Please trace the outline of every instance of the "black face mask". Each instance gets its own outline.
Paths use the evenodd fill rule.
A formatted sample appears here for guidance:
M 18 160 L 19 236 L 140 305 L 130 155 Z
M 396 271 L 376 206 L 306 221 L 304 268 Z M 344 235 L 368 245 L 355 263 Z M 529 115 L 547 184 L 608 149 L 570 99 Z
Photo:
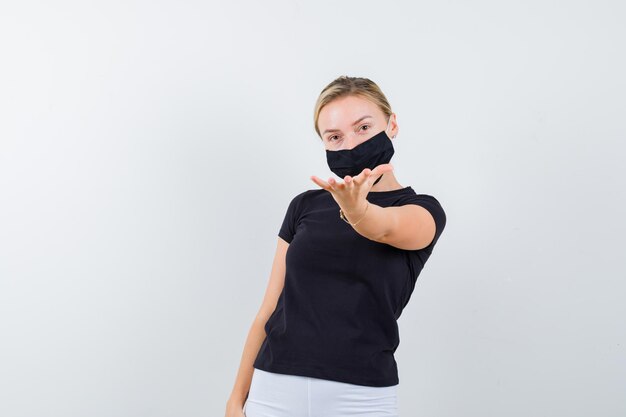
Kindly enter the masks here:
M 327 162 L 330 170 L 342 179 L 347 175 L 354 177 L 361 173 L 366 168 L 373 170 L 377 165 L 389 163 L 394 153 L 393 144 L 385 130 L 384 130 L 351 149 L 331 151 L 327 149 L 326 152 Z M 375 184 L 382 179 L 382 175 L 373 183 Z

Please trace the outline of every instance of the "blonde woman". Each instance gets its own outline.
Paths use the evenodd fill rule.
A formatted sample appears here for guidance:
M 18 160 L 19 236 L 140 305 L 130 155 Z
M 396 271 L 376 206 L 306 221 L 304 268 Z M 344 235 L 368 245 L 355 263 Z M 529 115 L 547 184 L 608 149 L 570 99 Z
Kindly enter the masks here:
M 417 194 L 411 187 L 399 184 L 390 161 L 394 153 L 393 142 L 399 130 L 396 117 L 380 88 L 369 79 L 343 76 L 333 81 L 322 90 L 315 107 L 314 126 L 324 148 L 328 167 L 342 180 L 310 178 L 319 188 L 306 190 L 293 197 L 288 207 L 278 234 L 277 248 L 264 300 L 248 336 L 233 391 L 227 403 L 226 415 L 230 417 L 399 416 L 397 394 L 399 379 L 394 353 L 399 345 L 397 320 L 412 294 L 417 278 L 429 257 L 446 224 L 446 215 L 438 200 L 427 194 Z

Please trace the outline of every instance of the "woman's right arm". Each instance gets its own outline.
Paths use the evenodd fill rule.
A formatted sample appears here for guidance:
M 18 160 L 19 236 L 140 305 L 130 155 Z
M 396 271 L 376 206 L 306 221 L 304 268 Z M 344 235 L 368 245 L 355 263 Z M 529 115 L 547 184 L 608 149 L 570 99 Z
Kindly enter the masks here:
M 286 269 L 285 258 L 289 244 L 279 236 L 269 280 L 261 306 L 250 328 L 244 347 L 239 368 L 234 386 L 226 405 L 226 417 L 235 416 L 242 416 L 241 412 L 248 395 L 254 369 L 253 364 L 266 335 L 264 327 L 267 321 L 275 309 L 279 296 L 283 289 Z

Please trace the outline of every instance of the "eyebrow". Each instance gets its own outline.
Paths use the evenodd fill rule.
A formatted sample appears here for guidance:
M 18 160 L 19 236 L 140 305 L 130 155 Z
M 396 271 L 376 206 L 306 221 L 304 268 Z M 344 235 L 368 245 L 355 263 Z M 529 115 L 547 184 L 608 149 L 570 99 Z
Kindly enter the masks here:
M 373 117 L 369 115 L 365 115 L 357 120 L 352 124 L 353 126 L 357 124 L 366 118 L 371 118 Z M 324 135 L 329 132 L 335 132 L 340 130 L 338 129 L 327 129 L 321 134 Z

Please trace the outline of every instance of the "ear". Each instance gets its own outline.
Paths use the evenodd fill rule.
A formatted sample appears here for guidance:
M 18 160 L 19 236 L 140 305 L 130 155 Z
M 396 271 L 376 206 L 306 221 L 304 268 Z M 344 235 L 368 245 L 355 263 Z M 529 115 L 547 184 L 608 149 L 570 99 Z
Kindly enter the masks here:
M 392 113 L 390 117 L 391 118 L 391 122 L 390 123 L 391 129 L 390 133 L 394 132 L 394 128 L 395 129 L 395 133 L 390 137 L 393 139 L 395 139 L 398 133 L 399 129 L 396 119 L 396 114 L 394 113 Z

